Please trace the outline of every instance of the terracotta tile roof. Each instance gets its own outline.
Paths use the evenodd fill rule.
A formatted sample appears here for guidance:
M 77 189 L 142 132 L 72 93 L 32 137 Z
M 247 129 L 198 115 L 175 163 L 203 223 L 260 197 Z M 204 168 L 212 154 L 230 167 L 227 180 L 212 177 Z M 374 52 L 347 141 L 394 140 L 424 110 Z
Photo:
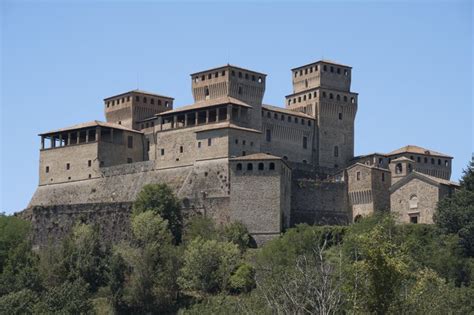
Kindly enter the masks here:
M 240 161 L 241 160 L 282 160 L 282 158 L 268 154 L 262 153 L 256 153 L 254 154 L 232 158 L 230 160 Z
M 149 92 L 142 90 L 137 89 L 133 90 L 115 95 L 105 98 L 104 101 L 124 95 L 134 93 L 150 95 L 152 96 L 165 98 L 169 99 L 174 100 L 174 98 L 167 96 L 162 95 L 150 92 Z
M 264 104 L 262 106 L 263 110 L 264 109 L 272 111 L 275 111 L 291 115 L 296 116 L 304 117 L 305 118 L 314 120 L 315 118 L 307 114 L 300 112 L 294 111 L 284 108 L 270 105 Z
M 460 186 L 460 184 L 459 183 L 444 179 L 436 177 L 419 172 L 413 171 L 415 172 L 430 179 L 439 183 L 442 184 L 450 186 Z
M 194 103 L 194 104 L 184 106 L 171 110 L 162 112 L 155 115 L 158 116 L 176 113 L 190 110 L 201 109 L 214 106 L 228 104 L 232 104 L 241 106 L 251 108 L 251 106 L 237 99 L 230 97 L 223 97 L 221 98 L 211 99 Z
M 143 133 L 140 131 L 136 130 L 124 127 L 124 126 L 118 124 L 94 120 L 94 121 L 79 124 L 64 128 L 54 130 L 38 134 L 41 135 L 39 136 L 69 131 L 100 126 L 109 128 L 118 129 L 126 131 L 138 133 Z
M 411 172 L 411 173 L 395 183 L 389 189 L 390 193 L 395 191 L 409 182 L 413 179 L 417 178 L 433 185 L 438 185 L 442 184 L 442 185 L 458 187 L 460 186 L 458 183 L 443 179 L 427 175 L 423 173 L 415 171 Z
M 387 154 L 387 156 L 395 155 L 398 154 L 409 153 L 427 155 L 437 156 L 441 157 L 452 158 L 452 157 L 442 153 L 427 149 L 414 145 L 408 145 L 393 151 Z

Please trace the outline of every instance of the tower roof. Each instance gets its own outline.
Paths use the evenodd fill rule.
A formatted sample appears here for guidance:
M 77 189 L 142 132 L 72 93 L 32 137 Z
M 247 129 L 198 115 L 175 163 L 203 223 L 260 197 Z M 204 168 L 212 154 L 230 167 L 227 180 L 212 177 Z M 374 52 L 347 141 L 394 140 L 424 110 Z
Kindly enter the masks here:
M 104 122 L 95 120 L 93 121 L 77 124 L 72 126 L 59 129 L 41 133 L 38 135 L 41 136 L 59 133 L 81 129 L 95 127 L 99 126 L 109 128 L 118 129 L 126 131 L 138 133 L 143 133 L 140 131 L 136 130 L 125 127 L 119 124 Z
M 312 65 L 323 63 L 331 64 L 333 65 L 340 66 L 348 68 L 352 68 L 351 66 L 339 63 L 330 60 L 324 59 L 323 59 L 310 63 L 300 66 L 296 67 L 291 69 L 292 71 L 297 70 L 301 68 L 304 68 L 309 66 Z
M 105 98 L 104 97 L 104 101 L 124 95 L 137 93 L 135 94 L 143 94 L 152 96 L 157 97 L 166 98 L 172 100 L 174 100 L 174 98 L 167 96 L 154 93 L 145 91 L 143 90 L 135 89 L 133 90 L 115 95 Z
M 266 76 L 266 74 L 265 73 L 241 67 L 229 64 L 227 64 L 225 65 L 208 69 L 200 71 L 190 74 L 190 76 L 192 76 L 213 71 L 230 68 L 234 69 L 239 70 L 245 71 Z
M 436 156 L 448 158 L 452 158 L 452 157 L 442 153 L 427 149 L 414 145 L 408 145 L 393 151 L 387 154 L 387 156 L 395 155 L 399 154 L 408 153 L 418 154 Z

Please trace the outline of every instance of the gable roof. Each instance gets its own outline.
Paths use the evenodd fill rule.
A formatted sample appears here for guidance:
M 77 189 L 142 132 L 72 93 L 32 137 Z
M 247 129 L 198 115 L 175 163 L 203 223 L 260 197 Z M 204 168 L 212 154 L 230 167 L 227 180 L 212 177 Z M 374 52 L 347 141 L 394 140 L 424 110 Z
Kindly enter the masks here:
M 125 127 L 122 125 L 113 123 L 105 122 L 95 120 L 93 121 L 77 124 L 72 126 L 54 130 L 46 132 L 40 133 L 39 136 L 42 136 L 69 131 L 81 129 L 95 127 L 99 126 L 102 127 L 117 129 L 132 132 L 143 134 L 143 132 Z
M 372 169 L 380 170 L 381 171 L 390 172 L 390 170 L 385 168 L 377 167 L 379 166 L 369 165 L 362 163 L 356 162 L 358 163 L 355 163 L 346 168 L 346 170 L 352 169 L 353 168 L 357 166 L 360 166 Z
M 387 154 L 387 156 L 390 156 L 398 154 L 409 153 L 426 155 L 439 156 L 439 157 L 452 158 L 452 157 L 442 153 L 431 150 L 421 147 L 414 145 L 408 145 L 401 148 L 395 150 Z
M 251 108 L 252 106 L 244 102 L 239 100 L 232 97 L 223 97 L 201 101 L 174 109 L 155 114 L 156 116 L 160 116 L 170 114 L 182 112 L 191 110 L 202 109 L 215 106 L 227 104 L 231 104 L 238 105 L 244 107 Z
M 390 187 L 389 190 L 391 193 L 395 191 L 409 182 L 414 179 L 418 179 L 432 185 L 436 186 L 443 185 L 448 186 L 459 187 L 460 185 L 458 183 L 443 179 L 431 176 L 415 171 L 413 171 L 408 175 L 397 182 Z
M 301 112 L 293 111 L 289 109 L 284 108 L 270 105 L 266 104 L 262 104 L 262 109 L 265 109 L 271 111 L 275 111 L 283 113 L 290 115 L 302 117 L 314 120 L 315 118 L 307 114 Z
M 405 161 L 414 162 L 414 161 L 404 156 L 400 156 L 402 157 L 399 157 L 391 161 L 392 162 L 398 162 Z

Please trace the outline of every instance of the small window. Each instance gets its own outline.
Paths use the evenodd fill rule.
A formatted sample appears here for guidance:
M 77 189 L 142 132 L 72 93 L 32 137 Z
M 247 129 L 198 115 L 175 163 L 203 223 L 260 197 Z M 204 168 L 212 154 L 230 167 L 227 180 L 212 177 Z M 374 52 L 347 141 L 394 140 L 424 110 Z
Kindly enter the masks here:
M 256 81 L 256 76 L 254 75 L 252 75 L 252 81 Z
M 238 77 L 241 78 L 242 78 L 242 72 L 238 72 Z
M 332 65 L 330 68 L 330 72 L 333 73 L 334 72 L 334 68 Z
M 302 161 L 303 164 L 307 164 L 307 161 L 305 160 Z
M 305 135 L 303 138 L 303 149 L 307 149 L 307 138 Z
M 344 70 L 344 75 L 347 76 L 348 76 L 348 71 L 346 70 Z
M 201 81 L 205 81 L 205 75 L 202 75 L 201 77 Z
M 356 175 L 356 180 L 359 181 L 360 181 L 361 177 L 361 176 L 360 172 L 357 172 Z
M 351 103 L 355 103 L 355 101 L 354 97 L 351 97 Z
M 198 141 L 198 148 L 201 148 L 201 143 L 202 142 Z
M 180 145 L 180 153 L 183 153 L 183 149 L 184 150 L 182 145 L 181 147 Z
M 264 169 L 264 163 L 261 163 L 261 161 L 258 165 L 258 170 L 263 171 Z
M 334 157 L 338 157 L 339 155 L 339 151 L 338 146 L 335 146 L 334 149 Z
M 218 72 L 215 73 L 215 78 L 218 78 Z
M 233 76 L 235 76 L 235 71 L 233 69 L 231 72 L 232 77 Z
M 438 165 L 441 165 L 441 159 L 438 159 Z
M 242 143 L 244 145 L 246 145 L 246 140 L 243 140 Z
M 89 174 L 88 177 L 89 179 L 92 178 L 91 174 Z
M 296 123 L 298 123 L 298 118 L 296 116 L 294 119 L 295 124 Z
M 127 144 L 128 148 L 133 148 L 133 136 L 128 136 L 127 140 L 128 138 Z
M 421 161 L 421 157 L 418 156 L 417 158 L 417 162 L 420 163 Z
M 145 96 L 143 99 L 143 103 L 147 103 L 147 98 Z
M 449 165 L 449 164 L 448 160 L 445 160 L 445 167 L 448 167 Z
M 205 89 L 205 96 L 209 96 L 209 89 L 207 86 Z
M 100 161 L 99 165 L 101 166 L 99 167 L 104 167 L 105 166 L 105 162 L 104 161 Z
M 158 99 L 157 103 L 159 104 L 157 105 L 162 105 L 162 104 L 160 99 Z
M 151 105 L 152 104 L 156 103 L 155 102 L 155 101 L 152 97 L 150 100 Z
M 246 156 L 246 151 L 242 151 L 242 156 Z
M 226 71 L 224 69 L 222 72 L 222 76 L 225 76 L 226 75 Z
M 340 96 L 341 95 L 337 94 L 336 99 L 338 101 L 340 101 Z
M 347 96 L 344 96 L 343 100 L 345 101 L 343 102 L 347 102 Z
M 381 179 L 383 183 L 385 180 L 385 173 L 382 173 Z
M 308 126 L 311 126 L 311 121 L 308 120 Z
M 208 146 L 211 146 L 212 142 L 212 138 L 208 138 Z
M 396 166 L 395 173 L 397 174 L 401 174 L 402 172 L 402 164 L 400 163 L 399 162 Z
M 88 160 L 88 167 L 91 167 L 92 165 L 92 161 L 90 160 Z
M 275 170 L 275 163 L 273 162 L 272 161 L 269 165 L 269 170 Z
M 285 117 L 284 115 L 281 115 L 280 119 L 281 117 L 281 121 L 284 121 Z
M 291 122 L 291 116 L 288 116 L 288 117 L 287 121 L 290 122 Z
M 135 99 L 137 101 L 139 101 L 139 96 L 136 96 Z
M 323 91 L 322 95 L 324 99 L 325 97 L 326 99 L 326 92 Z
M 162 148 L 160 151 L 162 152 L 160 152 L 161 156 L 164 156 L 165 153 L 165 149 Z
M 46 166 L 45 171 L 47 173 L 49 173 L 50 168 L 48 167 L 50 166 Z
M 235 144 L 238 144 L 239 142 L 239 140 L 237 139 L 235 139 Z
M 262 77 L 259 77 L 258 79 L 258 83 L 262 83 L 263 81 Z
M 267 142 L 271 142 L 271 131 L 270 129 L 266 129 L 266 140 Z
M 66 169 L 69 170 L 70 170 L 70 163 L 67 163 L 66 165 Z
M 339 120 L 342 120 L 342 114 L 341 111 L 338 115 Z
M 278 114 L 276 113 L 274 113 L 274 119 L 278 119 Z
M 331 92 L 329 95 L 329 99 L 333 99 L 333 94 Z
M 327 66 L 325 64 L 323 67 L 323 71 L 327 71 Z
M 212 78 L 212 74 L 210 72 L 208 75 L 208 79 L 211 79 Z
M 148 153 L 150 150 L 150 142 L 151 141 L 147 140 L 147 146 L 146 144 L 147 150 Z
M 245 73 L 245 79 L 249 79 L 249 74 L 247 73 Z
M 433 158 L 431 158 L 431 164 L 435 164 L 435 159 Z
M 238 163 L 236 167 L 237 172 L 238 171 L 241 171 L 242 169 L 242 164 L 240 163 Z
M 129 164 L 133 162 L 132 158 L 127 158 L 127 163 L 129 163 Z
M 428 158 L 426 157 L 424 157 L 424 163 L 428 163 Z
M 340 74 L 341 73 L 341 69 L 339 68 L 337 68 L 337 74 Z
M 253 169 L 253 164 L 252 163 L 248 163 L 247 165 L 247 169 L 248 171 L 252 171 Z
M 240 85 L 238 88 L 238 93 L 239 95 L 242 94 L 242 88 Z
M 419 223 L 418 222 L 418 216 L 412 215 L 414 216 L 410 216 L 410 223 L 415 224 Z

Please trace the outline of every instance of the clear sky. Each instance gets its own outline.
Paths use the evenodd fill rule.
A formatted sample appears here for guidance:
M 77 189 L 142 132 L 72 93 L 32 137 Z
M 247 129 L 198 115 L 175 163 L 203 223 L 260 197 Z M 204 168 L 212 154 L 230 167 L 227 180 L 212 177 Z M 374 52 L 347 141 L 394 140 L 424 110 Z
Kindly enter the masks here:
M 96 2 L 50 2 L 2 1 L 1 9 L 1 166 L 0 211 L 11 213 L 25 208 L 37 186 L 40 140 L 37 133 L 92 120 L 104 120 L 102 98 L 137 88 L 175 97 L 176 107 L 192 103 L 190 73 L 229 63 L 267 73 L 268 77 L 264 103 L 284 107 L 284 96 L 291 93 L 291 68 L 324 58 L 353 66 L 352 91 L 359 92 L 359 107 L 356 119 L 355 153 L 387 152 L 408 144 L 414 144 L 455 156 L 452 179 L 457 180 L 470 159 L 473 149 L 472 112 L 473 90 L 473 9 L 471 1 L 375 2 L 233 2 Z

